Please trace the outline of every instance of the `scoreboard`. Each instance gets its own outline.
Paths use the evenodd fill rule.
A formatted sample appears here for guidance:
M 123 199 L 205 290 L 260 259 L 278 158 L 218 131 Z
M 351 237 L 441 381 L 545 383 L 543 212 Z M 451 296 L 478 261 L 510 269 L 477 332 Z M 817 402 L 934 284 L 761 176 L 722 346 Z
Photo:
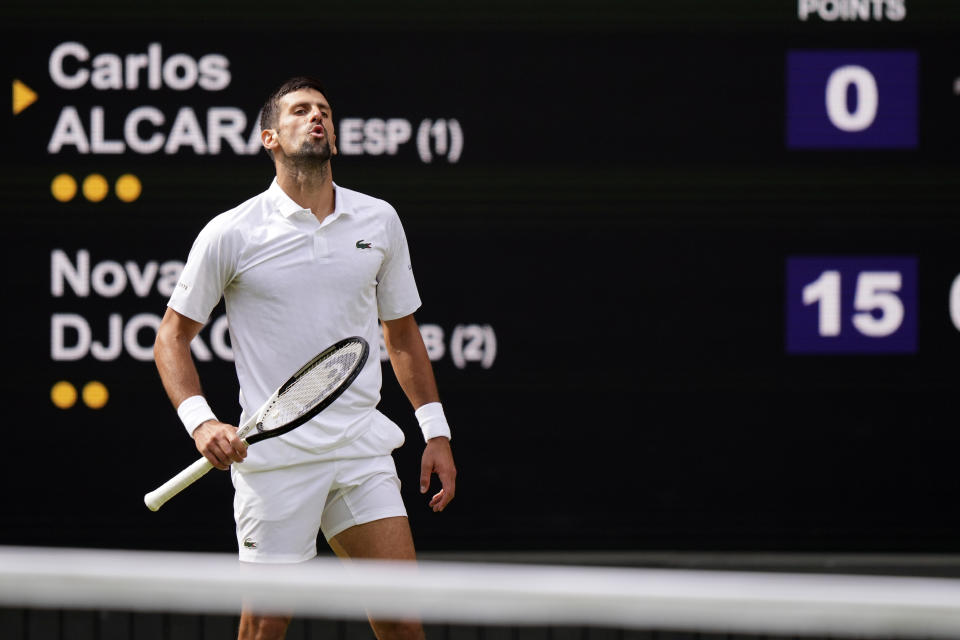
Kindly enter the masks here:
M 948 0 L 820 0 L 543 3 L 527 0 L 507 3 L 357 3 L 271 7 L 249 1 L 136 7 L 118 3 L 4 6 L 0 42 L 10 94 L 1 177 L 5 245 L 4 386 L 7 405 L 3 473 L 8 489 L 0 525 L 0 543 L 230 551 L 233 546 L 230 478 L 214 473 L 154 514 L 144 508 L 141 496 L 197 457 L 160 385 L 152 359 L 154 335 L 194 237 L 209 219 L 266 189 L 274 171 L 259 142 L 258 112 L 267 94 L 290 75 L 315 74 L 329 89 L 340 153 L 332 162 L 335 182 L 390 201 L 404 222 L 423 305 L 416 315 L 438 378 L 460 473 L 457 498 L 443 514 L 432 514 L 416 489 L 423 438 L 385 357 L 382 410 L 404 428 L 408 442 L 394 454 L 420 549 L 737 549 L 958 551 L 956 452 L 960 447 L 954 404 L 960 379 L 960 161 L 960 7 Z M 221 419 L 239 419 L 229 328 L 221 306 L 191 346 L 207 395 Z

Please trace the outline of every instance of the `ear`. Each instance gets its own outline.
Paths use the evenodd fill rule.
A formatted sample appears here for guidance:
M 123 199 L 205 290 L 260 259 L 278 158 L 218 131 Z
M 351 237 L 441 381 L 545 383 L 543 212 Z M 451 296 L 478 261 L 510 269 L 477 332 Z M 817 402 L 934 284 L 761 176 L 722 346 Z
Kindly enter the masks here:
M 272 150 L 278 146 L 277 133 L 275 129 L 266 129 L 261 131 L 260 137 L 263 147 L 269 150 Z
M 333 131 L 330 134 L 330 140 L 331 152 L 333 156 L 338 155 L 338 150 L 336 144 L 336 135 Z

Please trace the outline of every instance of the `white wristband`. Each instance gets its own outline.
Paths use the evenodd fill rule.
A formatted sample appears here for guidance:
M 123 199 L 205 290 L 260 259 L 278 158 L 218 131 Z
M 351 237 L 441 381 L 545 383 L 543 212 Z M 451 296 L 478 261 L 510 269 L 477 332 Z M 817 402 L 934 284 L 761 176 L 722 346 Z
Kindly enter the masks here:
M 451 432 L 445 417 L 442 405 L 438 402 L 434 402 L 423 405 L 414 412 L 426 441 L 436 437 L 445 437 L 451 440 Z
M 204 422 L 217 419 L 204 397 L 200 395 L 195 395 L 184 400 L 178 407 L 177 412 L 189 435 L 192 437 L 194 430 Z

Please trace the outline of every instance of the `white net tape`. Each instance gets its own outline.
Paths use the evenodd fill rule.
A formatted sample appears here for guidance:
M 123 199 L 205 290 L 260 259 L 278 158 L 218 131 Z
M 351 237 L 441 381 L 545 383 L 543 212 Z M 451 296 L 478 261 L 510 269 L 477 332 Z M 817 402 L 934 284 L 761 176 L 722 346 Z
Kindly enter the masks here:
M 342 562 L 328 557 L 301 564 L 268 566 L 239 564 L 233 555 L 0 547 L 0 606 L 72 609 L 100 609 L 234 614 L 245 601 L 264 611 L 291 612 L 300 617 L 352 618 L 417 616 L 428 622 L 479 624 L 583 625 L 627 628 L 805 635 L 864 636 L 879 638 L 960 638 L 960 581 L 951 579 L 713 571 L 632 569 L 501 564 L 422 562 L 418 565 L 365 561 Z

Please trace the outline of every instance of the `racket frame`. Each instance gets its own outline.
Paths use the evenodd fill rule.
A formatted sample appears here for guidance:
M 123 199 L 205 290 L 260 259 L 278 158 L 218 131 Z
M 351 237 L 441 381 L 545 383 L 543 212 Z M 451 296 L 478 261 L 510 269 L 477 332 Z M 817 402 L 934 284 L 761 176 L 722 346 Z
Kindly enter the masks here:
M 353 336 L 339 341 L 318 354 L 299 369 L 264 402 L 255 414 L 241 425 L 237 432 L 238 437 L 248 445 L 270 438 L 282 435 L 307 422 L 335 401 L 353 382 L 365 366 L 369 353 L 369 343 L 361 337 Z M 263 417 L 274 401 L 303 375 L 332 353 L 353 342 L 361 344 L 361 352 L 357 362 L 348 376 L 322 401 L 301 415 L 275 429 L 261 430 L 258 427 Z M 151 511 L 156 511 L 170 499 L 191 485 L 211 470 L 213 466 L 206 457 L 202 457 L 153 491 L 144 495 L 144 502 Z
M 247 445 L 284 434 L 307 422 L 335 401 L 353 382 L 363 369 L 369 354 L 369 344 L 361 337 L 355 336 L 341 340 L 327 348 L 302 366 L 262 405 L 255 416 L 249 420 L 236 433 Z M 360 343 L 362 350 L 357 363 L 348 376 L 339 384 L 337 388 L 322 401 L 308 411 L 282 426 L 268 430 L 261 430 L 259 426 L 263 417 L 274 401 L 278 398 L 302 376 L 319 362 L 325 360 L 331 353 L 339 350 L 349 343 Z

